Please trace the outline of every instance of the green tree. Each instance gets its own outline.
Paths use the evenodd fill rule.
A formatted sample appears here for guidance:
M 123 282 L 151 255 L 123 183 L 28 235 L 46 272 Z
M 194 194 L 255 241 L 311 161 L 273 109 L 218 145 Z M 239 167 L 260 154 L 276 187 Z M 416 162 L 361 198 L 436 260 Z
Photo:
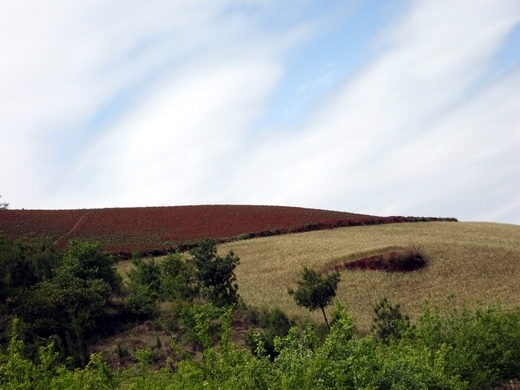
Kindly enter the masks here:
M 127 286 L 129 294 L 125 302 L 125 310 L 130 316 L 137 320 L 143 320 L 154 317 L 157 313 L 157 301 L 161 288 L 161 270 L 155 259 L 143 259 L 140 254 L 134 254 L 132 260 L 133 268 L 129 273 Z
M 180 299 L 185 299 L 189 300 L 196 296 L 197 292 L 195 276 L 195 271 L 192 263 L 184 260 L 179 252 L 171 253 L 160 263 L 161 281 L 161 298 L 172 301 Z
M 195 275 L 199 285 L 201 294 L 217 307 L 229 306 L 237 303 L 239 297 L 234 270 L 241 260 L 231 251 L 224 257 L 218 256 L 215 240 L 207 239 L 200 242 L 198 246 L 191 251 L 192 259 L 195 270 Z
M 133 257 L 132 261 L 133 267 L 128 274 L 130 288 L 132 289 L 137 286 L 146 286 L 154 297 L 158 297 L 161 287 L 161 270 L 154 258 L 148 259 L 143 259 L 140 257 Z
M 113 265 L 112 259 L 100 251 L 101 244 L 78 240 L 73 240 L 69 243 L 61 264 L 56 270 L 55 276 L 50 280 L 39 285 L 36 294 L 46 292 L 46 296 L 52 296 L 54 305 L 60 314 L 61 327 L 58 331 L 63 338 L 69 355 L 72 356 L 75 364 L 84 367 L 88 362 L 88 355 L 86 341 L 89 332 L 95 328 L 98 319 L 108 304 L 108 300 L 113 291 L 120 288 L 120 279 Z
M 115 269 L 112 259 L 101 251 L 100 244 L 74 240 L 70 242 L 64 254 L 57 252 L 48 240 L 8 240 L 0 237 L 0 340 L 7 336 L 6 330 L 15 317 L 19 318 L 20 334 L 25 343 L 24 355 L 29 358 L 38 360 L 38 347 L 44 344 L 51 339 L 63 358 L 67 355 L 71 356 L 75 365 L 84 366 L 88 363 L 87 341 L 99 327 L 101 317 L 105 316 L 111 294 L 120 287 L 121 280 Z
M 74 364 L 83 367 L 88 363 L 87 340 L 92 331 L 96 328 L 98 321 L 108 304 L 109 297 L 115 289 L 119 288 L 120 279 L 117 274 L 111 258 L 101 252 L 99 244 L 74 240 L 69 243 L 65 253 L 61 260 L 53 269 L 53 275 L 51 279 L 41 281 L 34 285 L 24 289 L 23 293 L 19 295 L 13 305 L 12 313 L 20 318 L 27 328 L 28 336 L 35 340 L 50 337 L 58 337 L 63 348 L 62 352 L 72 357 Z
M 50 240 L 36 239 L 25 241 L 8 239 L 0 234 L 0 343 L 5 343 L 9 336 L 9 330 L 14 315 L 20 317 L 21 327 L 23 336 L 31 337 L 33 326 L 45 329 L 52 329 L 56 328 L 52 322 L 39 317 L 40 312 L 44 314 L 44 318 L 49 318 L 45 309 L 53 309 L 52 303 L 48 304 L 48 296 L 39 296 L 34 292 L 39 284 L 53 277 L 55 266 L 61 261 L 61 257 L 56 253 Z M 32 357 L 37 357 L 37 349 L 33 341 L 26 344 L 25 352 Z M 25 322 L 28 317 L 36 320 L 27 328 Z M 34 305 L 28 303 L 34 301 Z
M 101 243 L 74 239 L 69 241 L 67 245 L 67 249 L 62 264 L 60 268 L 62 272 L 69 274 L 85 281 L 90 280 L 99 279 L 105 281 L 110 285 L 111 289 L 117 291 L 121 286 L 121 278 L 115 269 L 113 259 L 101 251 Z
M 304 267 L 301 275 L 301 279 L 297 282 L 298 286 L 297 290 L 289 289 L 288 293 L 293 296 L 295 301 L 298 305 L 306 308 L 311 311 L 321 309 L 326 325 L 330 328 L 324 308 L 329 305 L 336 294 L 337 287 L 340 280 L 340 275 L 338 271 L 325 276 L 314 270 Z
M 52 268 L 58 263 L 58 256 L 49 240 L 41 239 L 28 241 L 14 240 L 7 239 L 0 232 L 0 302 L 4 302 L 9 297 L 12 301 L 13 297 L 25 289 L 36 284 L 41 281 L 51 278 L 53 274 Z

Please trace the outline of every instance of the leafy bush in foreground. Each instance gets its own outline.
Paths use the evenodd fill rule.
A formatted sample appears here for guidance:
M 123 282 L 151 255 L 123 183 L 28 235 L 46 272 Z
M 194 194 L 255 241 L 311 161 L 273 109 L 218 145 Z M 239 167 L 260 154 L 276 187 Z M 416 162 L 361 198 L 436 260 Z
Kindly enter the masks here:
M 310 327 L 303 330 L 293 327 L 286 336 L 275 338 L 275 347 L 278 354 L 272 361 L 262 351 L 263 345 L 258 338 L 256 355 L 230 342 L 232 309 L 220 309 L 220 341 L 214 346 L 208 341 L 209 329 L 205 324 L 206 315 L 195 315 L 195 327 L 199 340 L 205 345 L 201 358 L 193 359 L 187 357 L 175 365 L 175 373 L 167 369 L 155 371 L 150 367 L 150 354 L 145 348 L 137 354 L 138 370 L 113 371 L 96 355 L 92 355 L 85 369 L 68 370 L 57 362 L 52 346 L 40 348 L 39 360 L 35 363 L 22 357 L 23 342 L 17 338 L 15 321 L 9 346 L 0 356 L 0 387 L 7 389 L 21 388 L 136 389 L 197 389 L 202 387 L 229 389 L 412 389 L 488 389 L 500 382 L 520 375 L 520 338 L 518 331 L 520 324 L 520 310 L 506 311 L 478 308 L 474 310 L 453 308 L 437 309 L 425 308 L 414 329 L 404 333 L 400 339 L 392 339 L 388 344 L 376 341 L 371 335 L 360 339 L 353 334 L 353 321 L 344 308 L 339 306 L 329 333 L 322 341 Z
M 446 361 L 446 371 L 454 375 L 458 375 L 469 384 L 469 388 L 482 389 L 490 388 L 507 379 L 519 378 L 520 372 L 520 309 L 510 310 L 502 310 L 498 307 L 479 307 L 473 310 L 464 306 L 460 308 L 455 307 L 435 308 L 425 307 L 422 315 L 417 322 L 415 330 L 406 336 L 406 342 L 436 353 L 442 350 Z
M 262 329 L 260 332 L 256 331 L 251 331 L 246 334 L 246 343 L 254 354 L 262 352 L 272 360 L 279 355 L 275 348 L 275 339 L 278 337 L 282 337 L 286 336 L 290 329 L 295 325 L 295 321 L 290 319 L 282 309 L 276 307 L 273 309 L 264 309 L 258 311 L 258 319 L 254 322 Z

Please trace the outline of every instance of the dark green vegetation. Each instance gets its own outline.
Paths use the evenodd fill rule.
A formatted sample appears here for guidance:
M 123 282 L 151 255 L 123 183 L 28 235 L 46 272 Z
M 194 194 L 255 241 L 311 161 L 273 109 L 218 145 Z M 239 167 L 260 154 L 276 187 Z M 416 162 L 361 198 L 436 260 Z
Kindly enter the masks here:
M 410 321 L 409 317 L 401 312 L 399 304 L 392 305 L 386 297 L 385 297 L 373 307 L 374 313 L 373 323 L 371 329 L 375 337 L 386 344 L 388 344 L 393 340 L 402 338 L 404 332 L 410 329 Z
M 218 307 L 224 307 L 236 304 L 238 301 L 238 288 L 234 271 L 239 262 L 239 258 L 232 252 L 229 253 L 223 258 L 217 255 L 217 249 L 214 241 L 206 239 L 200 242 L 191 252 L 195 269 L 195 276 L 198 283 L 198 289 L 208 301 Z
M 73 366 L 84 366 L 88 362 L 87 341 L 94 333 L 104 333 L 103 325 L 110 302 L 109 298 L 121 288 L 121 281 L 113 266 L 111 259 L 99 251 L 99 245 L 85 242 L 71 241 L 65 253 L 58 253 L 51 243 L 41 240 L 30 242 L 10 241 L 0 237 L 0 310 L 2 321 L 0 325 L 1 338 L 5 344 L 7 332 L 14 318 L 18 319 L 20 332 L 25 342 L 25 351 L 28 357 L 36 357 L 38 348 L 52 342 L 61 358 L 69 357 Z
M 2 348 L 0 352 L 0 389 L 38 388 L 70 389 L 155 389 L 159 388 L 290 389 L 360 388 L 385 389 L 488 389 L 507 380 L 520 377 L 520 309 L 503 310 L 499 307 L 461 308 L 450 301 L 443 307 L 433 307 L 425 303 L 421 315 L 411 323 L 398 304 L 384 299 L 374 305 L 373 333 L 362 337 L 356 334 L 354 319 L 337 303 L 330 318 L 330 329 L 318 324 L 304 323 L 289 318 L 279 309 L 257 309 L 248 307 L 241 301 L 233 273 L 240 260 L 232 252 L 220 257 L 213 241 L 204 241 L 187 256 L 174 252 L 161 261 L 134 255 L 133 268 L 124 282 L 116 273 L 112 259 L 99 251 L 99 245 L 81 241 L 71 241 L 64 252 L 55 250 L 52 243 L 44 241 L 22 242 L 0 238 L 0 299 Z M 160 337 L 144 344 L 134 352 L 119 346 L 115 352 L 122 361 L 130 355 L 135 364 L 128 368 L 109 364 L 100 353 L 89 354 L 89 345 L 137 326 L 145 322 L 169 335 L 166 346 Z M 305 307 L 318 309 L 329 304 L 339 280 L 339 274 L 322 275 L 308 268 L 300 280 L 299 289 L 324 292 L 317 295 L 308 294 Z M 157 351 L 169 350 L 168 358 L 160 361 Z M 238 329 L 250 329 L 239 337 Z

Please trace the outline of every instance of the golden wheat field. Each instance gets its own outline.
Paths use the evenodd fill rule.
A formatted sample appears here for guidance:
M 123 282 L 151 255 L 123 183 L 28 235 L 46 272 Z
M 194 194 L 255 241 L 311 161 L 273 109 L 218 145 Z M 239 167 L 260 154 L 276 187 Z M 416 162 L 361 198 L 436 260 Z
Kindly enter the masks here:
M 485 305 L 499 303 L 505 308 L 520 305 L 520 225 L 466 222 L 425 222 L 351 227 L 254 239 L 228 243 L 219 246 L 219 253 L 226 253 L 231 250 L 240 257 L 241 262 L 236 271 L 240 294 L 248 304 L 263 307 L 279 306 L 289 314 L 306 318 L 309 312 L 297 306 L 287 291 L 288 287 L 294 287 L 303 266 L 324 270 L 337 263 L 360 258 L 398 248 L 415 247 L 427 258 L 428 266 L 422 270 L 409 273 L 387 273 L 383 271 L 342 271 L 337 298 L 354 317 L 357 328 L 362 334 L 369 331 L 373 313 L 372 306 L 383 297 L 387 297 L 392 303 L 400 303 L 402 310 L 413 318 L 419 314 L 426 300 L 435 305 L 444 305 L 449 298 L 457 304 L 465 303 L 472 305 L 479 302 Z M 322 320 L 320 312 L 310 315 L 318 321 Z

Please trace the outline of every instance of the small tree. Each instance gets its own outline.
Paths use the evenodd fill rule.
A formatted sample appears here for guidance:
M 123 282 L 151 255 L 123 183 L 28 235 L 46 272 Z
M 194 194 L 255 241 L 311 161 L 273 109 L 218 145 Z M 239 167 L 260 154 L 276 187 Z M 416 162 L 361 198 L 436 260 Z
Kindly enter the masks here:
M 231 251 L 224 257 L 218 256 L 215 240 L 207 239 L 200 242 L 198 246 L 191 251 L 192 259 L 195 270 L 195 276 L 199 285 L 201 293 L 213 304 L 218 307 L 230 306 L 237 303 L 239 297 L 234 270 L 241 260 Z
M 9 203 L 4 202 L 0 202 L 0 209 L 8 209 L 9 205 Z M 1 199 L 1 194 L 0 197 Z
M 321 309 L 326 325 L 330 328 L 325 312 L 324 308 L 329 305 L 333 297 L 335 297 L 338 284 L 340 280 L 340 275 L 338 271 L 325 276 L 314 270 L 304 267 L 301 278 L 297 283 L 299 287 L 295 290 L 289 288 L 288 293 L 293 296 L 298 305 L 306 308 L 311 311 Z
M 127 288 L 130 294 L 125 301 L 125 312 L 138 321 L 154 317 L 157 313 L 157 302 L 161 288 L 161 275 L 160 266 L 156 263 L 155 259 L 143 259 L 139 253 L 134 253 L 132 260 L 133 267 L 128 274 Z

